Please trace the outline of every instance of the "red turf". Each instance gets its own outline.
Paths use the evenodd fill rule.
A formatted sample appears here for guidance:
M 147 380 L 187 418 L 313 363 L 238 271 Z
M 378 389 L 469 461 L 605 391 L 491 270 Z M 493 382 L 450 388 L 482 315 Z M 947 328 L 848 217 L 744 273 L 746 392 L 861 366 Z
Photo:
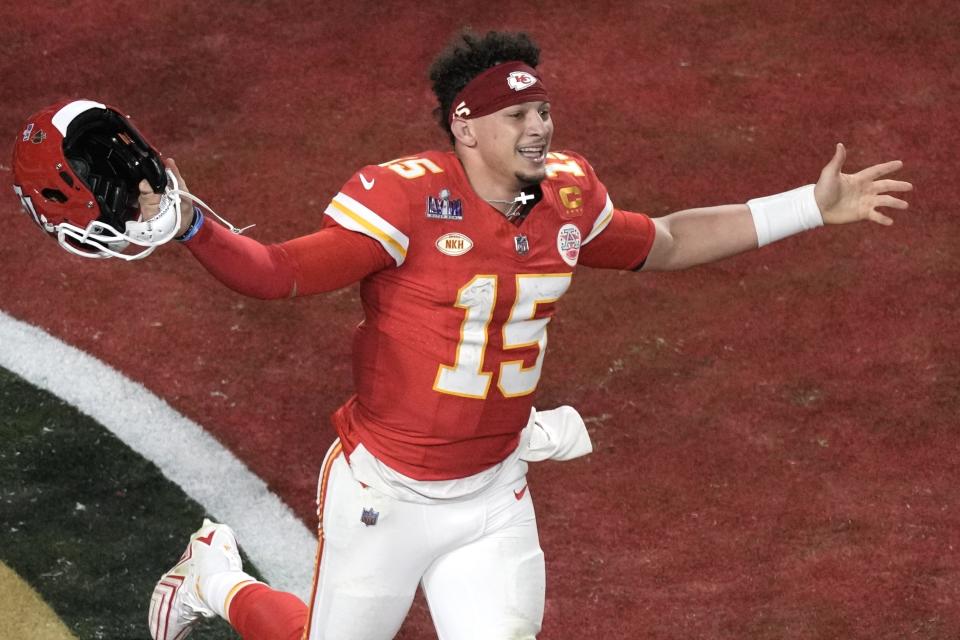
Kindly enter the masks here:
M 956 108 L 959 10 L 953 2 L 800 2 L 788 7 L 766 2 L 519 3 L 507 10 L 460 2 L 419 4 L 415 11 L 377 2 L 324 8 L 298 3 L 114 3 L 106 17 L 100 2 L 43 2 L 0 6 L 0 64 L 7 89 L 0 98 L 0 129 L 13 137 L 29 113 L 63 96 L 94 97 L 125 108 L 156 146 L 177 159 L 192 189 L 237 223 L 257 223 L 256 238 L 276 241 L 317 228 L 325 203 L 356 167 L 447 143 L 432 121 L 425 67 L 458 26 L 529 29 L 544 48 L 542 67 L 556 100 L 557 146 L 580 150 L 593 162 L 618 205 L 658 215 L 688 206 L 742 201 L 814 180 L 838 140 L 849 148 L 848 168 L 900 157 L 917 190 L 892 229 L 866 225 L 818 231 L 709 268 L 659 276 L 581 272 L 554 322 L 539 404 L 573 403 L 589 418 L 598 451 L 587 460 L 537 467 L 532 474 L 549 574 L 544 638 L 950 638 L 960 636 L 960 533 L 957 430 L 960 348 L 957 325 L 958 228 L 952 219 L 960 113 Z M 121 369 L 210 429 L 312 523 L 314 478 L 332 433 L 325 419 L 350 392 L 349 338 L 360 312 L 355 289 L 312 299 L 267 303 L 240 299 L 214 282 L 180 248 L 163 249 L 142 264 L 98 263 L 68 256 L 31 225 L 11 196 L 0 202 L 9 235 L 0 254 L 0 309 L 35 323 Z M 429 623 L 420 605 L 400 637 L 429 637 Z M 10 183 L 9 161 L 0 158 L 0 174 Z

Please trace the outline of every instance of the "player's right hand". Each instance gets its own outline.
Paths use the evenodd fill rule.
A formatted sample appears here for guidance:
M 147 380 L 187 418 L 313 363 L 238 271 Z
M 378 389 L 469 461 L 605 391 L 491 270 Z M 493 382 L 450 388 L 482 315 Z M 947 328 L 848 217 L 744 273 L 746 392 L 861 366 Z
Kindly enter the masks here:
M 142 180 L 139 184 L 139 190 L 140 194 L 138 200 L 141 213 L 141 219 L 148 219 L 153 217 L 158 213 L 161 195 L 155 192 L 146 180 Z M 183 235 L 190 226 L 194 217 L 192 202 L 187 197 L 181 196 L 181 206 L 182 216 L 180 226 L 175 236 Z M 165 167 L 173 173 L 177 180 L 179 190 L 188 191 L 184 180 L 180 174 L 175 162 L 172 158 L 165 158 L 164 163 Z

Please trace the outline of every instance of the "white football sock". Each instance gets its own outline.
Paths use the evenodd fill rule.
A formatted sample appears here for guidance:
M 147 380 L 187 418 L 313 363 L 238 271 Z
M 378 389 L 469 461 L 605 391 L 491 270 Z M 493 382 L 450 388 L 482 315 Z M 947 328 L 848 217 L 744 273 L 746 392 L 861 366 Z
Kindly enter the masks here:
M 239 589 L 237 587 L 247 583 L 252 584 L 259 581 L 243 571 L 223 571 L 204 576 L 199 581 L 198 590 L 202 599 L 208 607 L 221 617 L 229 621 L 228 613 L 229 602 Z

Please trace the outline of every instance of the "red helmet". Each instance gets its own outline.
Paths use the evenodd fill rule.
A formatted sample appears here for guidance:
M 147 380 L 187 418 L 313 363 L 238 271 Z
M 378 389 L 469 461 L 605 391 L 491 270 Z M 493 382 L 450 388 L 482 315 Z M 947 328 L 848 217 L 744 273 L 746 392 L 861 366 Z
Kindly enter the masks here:
M 169 192 L 169 180 L 157 151 L 146 142 L 127 117 L 114 108 L 90 100 L 74 100 L 59 103 L 39 111 L 30 118 L 15 143 L 13 158 L 14 188 L 24 207 L 37 224 L 69 251 L 85 257 L 134 259 L 145 257 L 158 245 L 169 240 L 179 225 L 179 201 L 174 208 L 176 213 L 141 222 L 138 201 L 140 180 L 146 180 L 157 193 Z M 130 244 L 149 248 L 136 254 L 122 252 Z

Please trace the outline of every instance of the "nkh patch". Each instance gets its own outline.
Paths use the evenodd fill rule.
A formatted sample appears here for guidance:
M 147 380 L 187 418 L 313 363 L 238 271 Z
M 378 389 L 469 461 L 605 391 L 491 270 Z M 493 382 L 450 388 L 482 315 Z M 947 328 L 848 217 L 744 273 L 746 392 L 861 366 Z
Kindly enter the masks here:
M 465 235 L 460 233 L 453 232 L 442 235 L 436 241 L 436 248 L 443 254 L 451 256 L 462 256 L 473 248 L 473 243 L 471 239 Z
M 557 240 L 557 248 L 563 260 L 570 266 L 575 266 L 578 260 L 581 244 L 581 233 L 578 227 L 572 224 L 565 224 L 559 229 Z
M 524 234 L 519 235 L 514 237 L 516 253 L 522 256 L 528 254 L 530 249 L 528 237 Z
M 373 526 L 377 524 L 379 513 L 372 508 L 368 509 L 363 509 L 362 514 L 360 519 L 363 524 L 367 526 Z
M 27 142 L 30 138 L 34 127 L 34 123 L 29 123 L 24 130 L 22 136 L 22 141 Z
M 442 189 L 437 197 L 431 196 L 427 196 L 427 204 L 426 215 L 428 218 L 449 220 L 462 220 L 462 204 L 461 200 L 450 200 L 451 192 L 447 189 Z

